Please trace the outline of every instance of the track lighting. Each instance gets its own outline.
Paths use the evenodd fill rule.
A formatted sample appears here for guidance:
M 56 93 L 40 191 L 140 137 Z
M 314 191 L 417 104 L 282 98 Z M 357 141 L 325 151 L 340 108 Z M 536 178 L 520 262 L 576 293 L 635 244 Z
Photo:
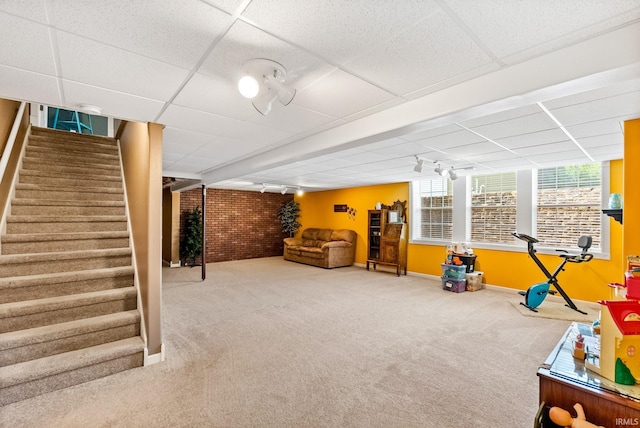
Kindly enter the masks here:
M 282 184 L 280 193 L 283 195 L 287 192 L 288 189 L 287 186 L 283 185 Z
M 420 173 L 422 173 L 424 165 L 424 160 L 420 159 L 416 154 L 417 165 L 414 167 L 414 171 Z
M 264 193 L 266 190 L 266 186 L 263 182 L 262 187 L 260 191 L 260 193 Z
M 302 189 L 299 187 L 298 186 L 296 193 L 298 196 L 302 196 L 304 193 L 303 189 Z
M 440 163 L 437 163 L 437 167 L 434 170 L 437 174 L 443 177 L 447 176 L 448 172 L 446 169 L 441 168 Z
M 288 87 L 284 84 L 287 73 L 286 69 L 280 64 L 274 61 L 266 59 L 253 59 L 244 64 L 245 74 L 238 82 L 238 88 L 240 92 L 244 97 L 252 99 L 254 108 L 263 115 L 267 115 L 271 110 L 273 102 L 277 100 L 285 106 L 289 104 L 296 94 L 296 90 Z
M 455 180 L 459 177 L 458 176 L 454 171 L 453 165 L 448 172 L 448 173 L 450 180 L 454 181 Z

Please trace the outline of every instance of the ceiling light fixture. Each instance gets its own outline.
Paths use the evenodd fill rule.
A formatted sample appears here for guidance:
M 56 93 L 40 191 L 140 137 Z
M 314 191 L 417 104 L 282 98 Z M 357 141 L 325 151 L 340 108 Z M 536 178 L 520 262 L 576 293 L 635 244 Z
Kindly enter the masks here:
M 417 164 L 414 168 L 414 171 L 420 173 L 422 173 L 424 165 L 424 160 L 420 159 L 416 154 L 415 158 L 416 157 Z
M 267 187 L 266 186 L 263 182 L 262 185 L 262 187 L 260 191 L 260 193 L 264 193 L 265 192 Z
M 441 164 L 436 161 L 433 163 L 437 163 L 437 167 L 434 170 L 437 174 L 443 177 L 447 176 L 448 172 L 448 170 L 444 168 L 441 168 Z
M 283 195 L 287 192 L 288 189 L 287 186 L 283 185 L 282 184 L 280 193 Z
M 459 177 L 458 176 L 454 171 L 453 165 L 448 172 L 448 173 L 450 180 L 454 181 L 455 180 Z
M 247 98 L 253 99 L 253 105 L 261 114 L 266 115 L 271 111 L 272 103 L 277 100 L 285 106 L 289 104 L 296 94 L 296 90 L 288 87 L 284 84 L 287 73 L 286 69 L 280 64 L 274 61 L 260 58 L 247 61 L 244 66 L 245 75 L 238 81 L 238 88 L 241 94 Z
M 302 188 L 298 187 L 297 190 L 296 194 L 299 196 L 302 196 L 304 194 L 304 190 Z

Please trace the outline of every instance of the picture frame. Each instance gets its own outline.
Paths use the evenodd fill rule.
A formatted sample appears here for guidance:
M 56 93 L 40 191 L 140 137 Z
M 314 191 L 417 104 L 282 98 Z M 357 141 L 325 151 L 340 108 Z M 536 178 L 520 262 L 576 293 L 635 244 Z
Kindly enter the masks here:
M 388 216 L 389 217 L 388 220 L 389 223 L 398 223 L 398 212 L 396 211 L 389 211 Z

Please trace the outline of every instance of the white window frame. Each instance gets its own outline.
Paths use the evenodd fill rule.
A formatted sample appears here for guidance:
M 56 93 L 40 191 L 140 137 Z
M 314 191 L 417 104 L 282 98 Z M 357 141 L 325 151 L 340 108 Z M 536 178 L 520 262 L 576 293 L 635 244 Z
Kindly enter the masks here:
M 502 244 L 470 241 L 471 177 L 466 175 L 453 182 L 453 242 L 468 242 L 472 248 L 519 252 L 526 251 L 526 244 L 514 238 L 514 244 Z M 536 197 L 537 185 L 537 170 L 520 170 L 516 172 L 517 192 L 517 232 L 535 236 L 537 205 Z M 420 232 L 420 204 L 415 202 L 420 200 L 420 188 L 415 182 L 410 182 L 410 189 L 412 213 L 411 218 L 411 234 L 410 243 L 430 245 L 445 245 L 449 243 L 442 240 L 434 240 L 422 239 L 418 236 Z M 591 251 L 595 258 L 610 260 L 610 233 L 609 218 L 603 214 L 601 218 L 601 246 L 600 251 Z M 607 206 L 610 189 L 610 166 L 608 161 L 602 161 L 601 166 L 601 206 Z M 539 254 L 546 254 L 557 255 L 557 249 L 564 249 L 574 253 L 579 251 L 576 242 L 576 247 L 564 248 L 555 248 L 535 246 Z

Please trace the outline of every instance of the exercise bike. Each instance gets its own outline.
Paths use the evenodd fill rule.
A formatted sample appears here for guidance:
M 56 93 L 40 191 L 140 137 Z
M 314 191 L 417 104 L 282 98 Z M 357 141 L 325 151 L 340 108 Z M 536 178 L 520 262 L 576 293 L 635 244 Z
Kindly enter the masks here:
M 553 294 L 558 293 L 563 297 L 566 302 L 566 306 L 580 313 L 587 315 L 587 313 L 577 308 L 577 307 L 559 284 L 557 278 L 558 274 L 564 270 L 566 263 L 579 263 L 588 262 L 594 257 L 588 251 L 592 244 L 592 237 L 588 235 L 582 235 L 578 241 L 578 245 L 582 250 L 580 254 L 571 254 L 564 250 L 557 250 L 562 260 L 553 273 L 550 272 L 539 259 L 536 254 L 534 244 L 539 242 L 537 239 L 525 234 L 515 232 L 511 234 L 520 240 L 527 241 L 528 253 L 537 265 L 547 277 L 547 281 L 545 282 L 532 285 L 527 291 L 520 291 L 519 294 L 525 297 L 525 302 L 520 302 L 520 304 L 537 313 L 537 308 L 544 300 L 548 294 Z M 552 284 L 555 290 L 549 289 Z

